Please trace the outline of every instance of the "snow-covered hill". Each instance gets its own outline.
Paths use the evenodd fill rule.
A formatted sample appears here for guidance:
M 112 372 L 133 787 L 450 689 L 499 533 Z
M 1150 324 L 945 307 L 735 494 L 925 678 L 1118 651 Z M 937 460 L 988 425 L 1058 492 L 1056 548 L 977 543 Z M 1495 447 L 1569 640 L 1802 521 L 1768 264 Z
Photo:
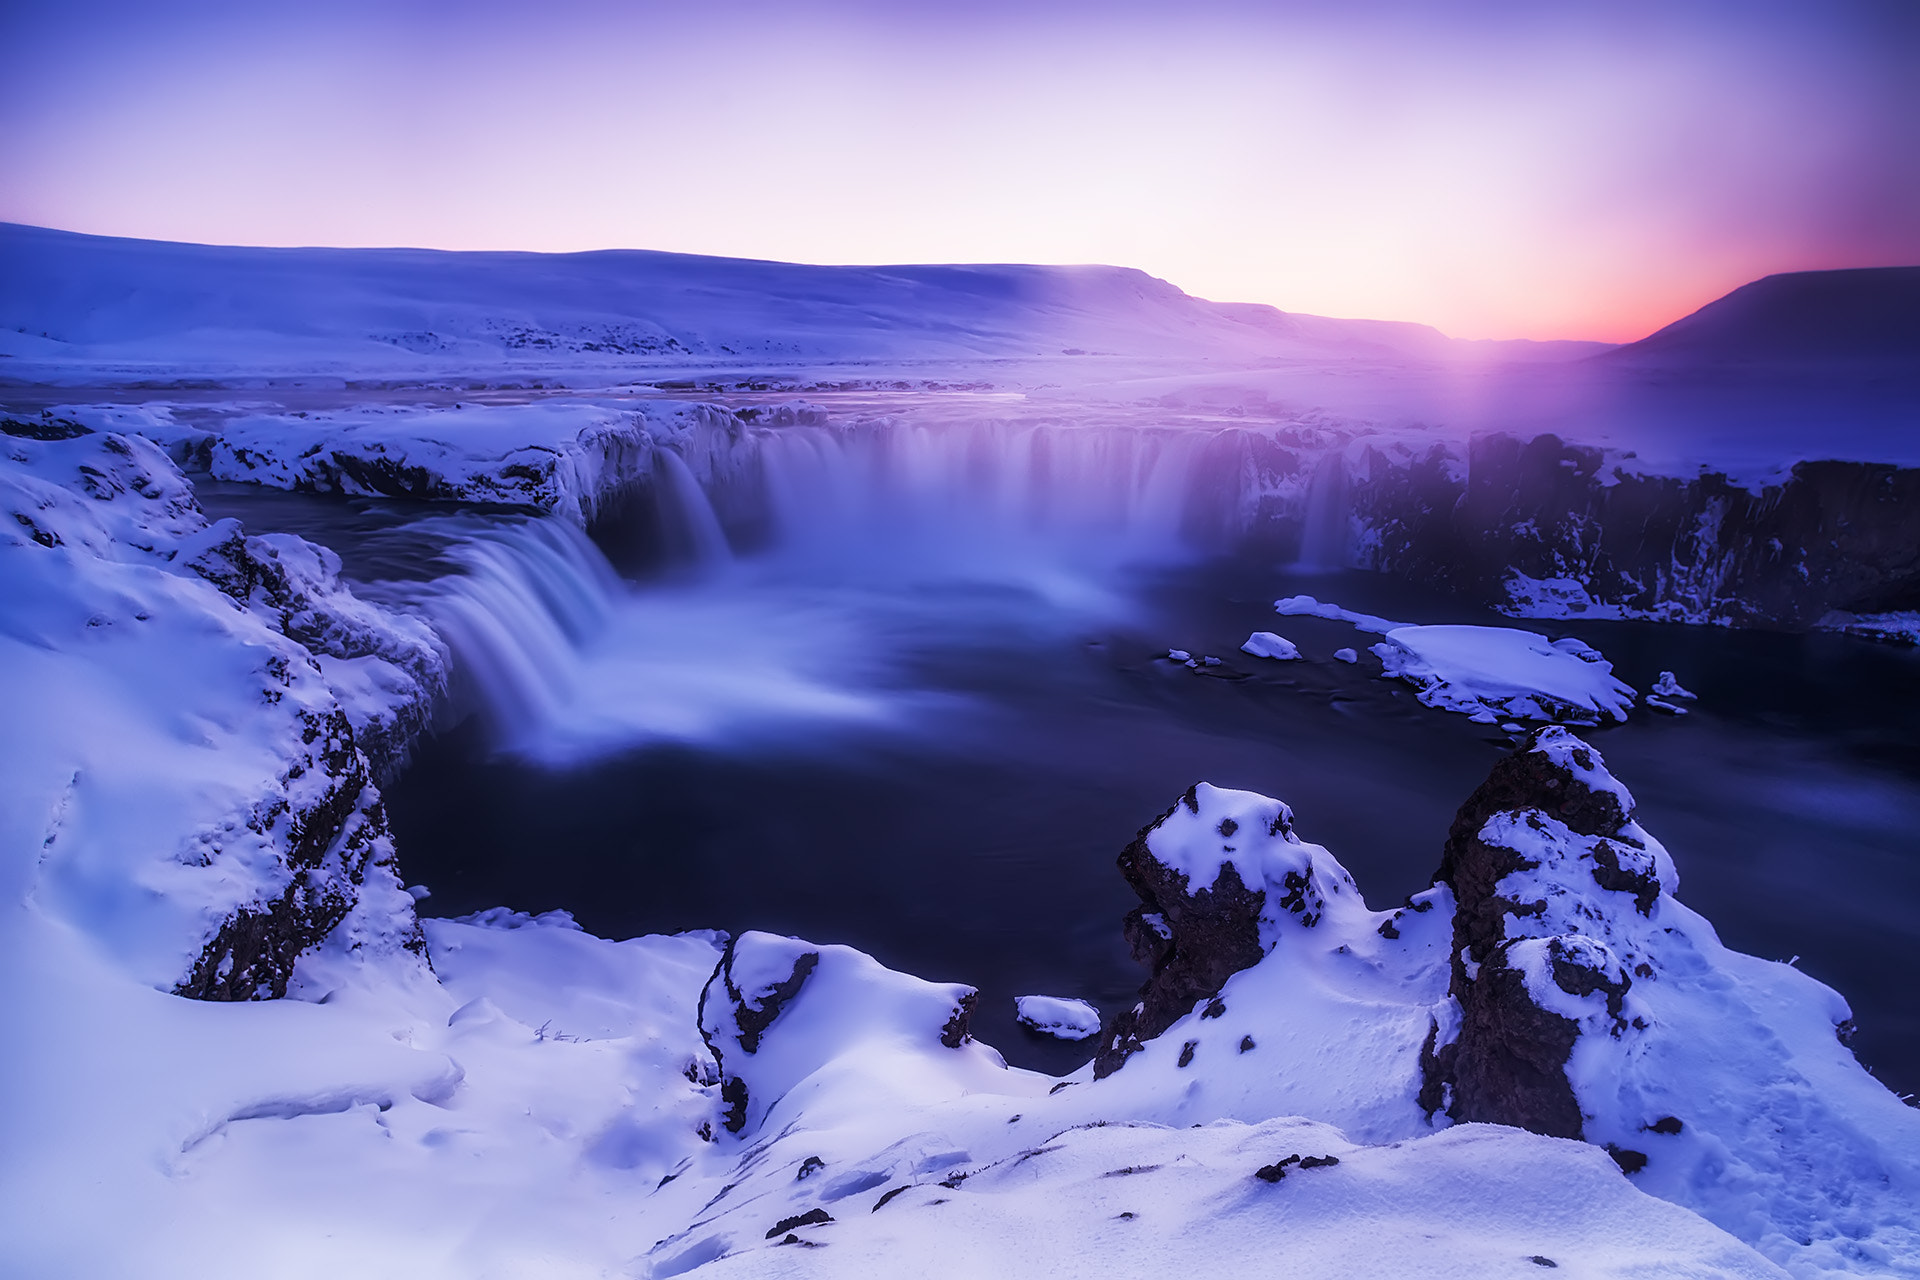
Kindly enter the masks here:
M 1771 275 L 1741 287 L 1643 339 L 1604 354 L 1603 361 L 1637 365 L 1808 367 L 1835 366 L 1858 373 L 1877 368 L 1920 370 L 1920 266 L 1783 273 Z
M 1568 358 L 1596 348 L 1584 344 L 1454 343 L 1424 325 L 1297 316 L 1263 306 L 1207 303 L 1139 270 L 1102 266 L 814 266 L 625 250 L 571 254 L 444 252 L 407 249 L 236 248 L 115 239 L 0 223 L 0 348 L 11 371 L 219 376 L 261 371 L 359 376 L 448 375 L 505 368 L 600 372 L 661 368 L 1121 358 L 1129 362 L 1246 364 L 1288 359 Z

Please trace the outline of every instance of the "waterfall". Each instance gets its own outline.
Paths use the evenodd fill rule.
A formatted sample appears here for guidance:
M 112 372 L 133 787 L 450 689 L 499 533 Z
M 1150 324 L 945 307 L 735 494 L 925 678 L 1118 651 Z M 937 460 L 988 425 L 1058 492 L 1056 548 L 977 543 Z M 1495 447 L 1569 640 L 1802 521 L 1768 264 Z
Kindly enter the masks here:
M 503 522 L 435 521 L 441 531 L 461 537 L 441 554 L 461 571 L 425 584 L 412 603 L 434 624 L 451 649 L 464 702 L 478 705 L 502 739 L 517 739 L 550 720 L 576 691 L 582 650 L 604 631 L 626 589 L 593 544 L 574 527 L 552 520 L 518 519 Z
M 1201 484 L 1211 433 L 1019 424 L 867 424 L 839 430 L 792 422 L 702 444 L 706 488 L 677 448 L 657 450 L 651 487 L 635 493 L 619 530 L 599 529 L 609 547 L 639 546 L 640 582 L 624 581 L 586 534 L 555 519 L 458 517 L 437 522 L 455 572 L 427 583 L 386 585 L 432 621 L 454 652 L 455 712 L 479 711 L 501 750 L 556 764 L 663 740 L 715 747 L 803 728 L 809 742 L 827 725 L 924 725 L 929 707 L 953 705 L 900 674 L 937 667 L 949 655 L 1048 632 L 1082 636 L 1091 619 L 1114 619 L 1132 608 L 1125 571 L 1139 565 L 1179 563 L 1207 550 L 1189 543 L 1194 504 L 1220 488 Z M 718 512 L 757 534 L 754 553 L 735 557 Z
M 1175 560 L 1193 552 L 1183 538 L 1197 452 L 1206 437 L 1170 431 L 986 424 L 904 425 L 836 431 L 802 425 L 758 431 L 747 439 L 763 488 L 776 550 L 790 554 L 836 557 L 850 564 L 887 562 L 928 572 L 960 568 L 992 574 L 1046 563 L 1097 571 L 1127 563 Z
M 1352 540 L 1347 471 L 1343 454 L 1336 450 L 1323 456 L 1316 466 L 1309 483 L 1297 569 L 1312 572 L 1333 572 L 1350 567 Z
M 672 561 L 705 569 L 731 561 L 732 553 L 725 533 L 707 495 L 680 454 L 668 447 L 655 450 L 654 461 L 660 541 Z

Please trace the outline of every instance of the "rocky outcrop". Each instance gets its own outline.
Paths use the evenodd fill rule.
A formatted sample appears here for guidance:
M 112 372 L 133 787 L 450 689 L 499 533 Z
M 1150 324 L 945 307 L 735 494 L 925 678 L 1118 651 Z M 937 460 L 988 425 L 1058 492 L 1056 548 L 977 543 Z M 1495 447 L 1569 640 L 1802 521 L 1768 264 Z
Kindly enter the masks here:
M 1606 773 L 1596 752 L 1561 727 L 1539 729 L 1520 749 L 1500 761 L 1455 817 L 1434 882 L 1450 887 L 1455 901 L 1450 994 L 1459 1012 L 1453 1036 L 1441 1044 L 1437 1027 L 1423 1055 L 1422 1105 L 1459 1121 L 1502 1123 L 1557 1137 L 1583 1137 L 1583 1111 L 1568 1069 L 1577 1040 L 1589 1031 L 1618 1039 L 1633 1029 L 1625 1009 L 1633 978 L 1616 952 L 1631 931 L 1614 927 L 1621 913 L 1649 916 L 1662 890 L 1659 860 L 1632 820 L 1632 796 Z
M 1200 783 L 1139 834 L 1119 856 L 1118 866 L 1141 901 L 1122 924 L 1133 957 L 1151 971 L 1135 1005 L 1114 1015 L 1103 1029 L 1093 1068 L 1096 1079 L 1112 1075 L 1149 1042 L 1198 1010 L 1203 1020 L 1225 1012 L 1218 996 L 1231 977 L 1262 962 L 1286 931 L 1316 931 L 1333 903 L 1339 908 L 1342 930 L 1370 931 L 1371 919 L 1345 871 L 1322 849 L 1298 839 L 1289 807 L 1270 798 Z
M 1177 804 L 1140 832 L 1118 858 L 1119 869 L 1141 901 L 1125 918 L 1122 926 L 1132 957 L 1151 972 L 1134 1007 L 1115 1016 L 1106 1027 L 1094 1063 L 1096 1079 L 1111 1074 L 1143 1045 L 1192 1011 L 1196 1001 L 1216 995 L 1229 976 L 1258 962 L 1264 954 L 1258 922 L 1266 899 L 1265 885 L 1248 888 L 1231 861 L 1220 866 L 1216 878 L 1206 885 L 1192 886 L 1186 873 L 1158 859 L 1149 844 L 1149 837 L 1180 810 L 1197 817 L 1200 807 L 1195 788 L 1190 788 Z M 1229 817 L 1220 823 L 1220 836 L 1229 840 L 1239 833 Z
M 366 755 L 376 781 L 386 781 L 405 763 L 408 747 L 427 726 L 436 700 L 445 692 L 450 660 L 445 642 L 422 620 L 360 600 L 339 580 L 340 558 L 329 549 L 291 535 L 248 536 L 234 519 L 218 521 L 175 551 L 175 561 L 215 585 L 236 604 L 270 620 L 276 629 L 311 653 L 330 677 L 359 749 Z
M 926 1080 L 889 1079 L 875 1084 L 881 1088 L 910 1088 L 971 1067 L 1005 1068 L 999 1055 L 973 1042 L 969 1028 L 978 993 L 969 986 L 931 983 L 886 969 L 864 954 L 844 946 L 816 946 L 795 938 L 751 931 L 729 940 L 698 1001 L 698 1026 L 713 1059 L 720 1095 L 719 1130 L 732 1135 L 748 1135 L 795 1087 L 831 1067 L 859 1075 L 872 1063 L 896 1062 L 902 1052 L 921 1055 Z
M 278 788 L 246 815 L 245 828 L 254 836 L 277 847 L 284 870 L 284 886 L 278 893 L 238 909 L 221 921 L 174 992 L 195 999 L 226 1001 L 284 997 L 300 956 L 325 941 L 356 906 L 371 870 L 393 871 L 394 851 L 382 802 L 345 716 L 337 711 L 323 717 L 304 711 L 298 713 L 306 752 L 278 780 Z M 398 945 L 424 959 L 424 940 L 410 912 L 398 924 Z

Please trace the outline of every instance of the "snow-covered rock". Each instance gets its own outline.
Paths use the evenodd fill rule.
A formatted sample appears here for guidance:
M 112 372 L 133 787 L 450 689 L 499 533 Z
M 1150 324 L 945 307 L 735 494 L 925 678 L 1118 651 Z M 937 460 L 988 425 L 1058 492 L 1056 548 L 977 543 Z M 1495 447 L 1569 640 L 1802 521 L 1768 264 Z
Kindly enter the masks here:
M 888 970 L 864 954 L 846 946 L 815 946 L 795 939 L 750 931 L 729 942 L 700 1000 L 700 1030 L 717 1063 L 724 1109 L 719 1126 L 729 1134 L 752 1135 L 776 1112 L 791 1117 L 821 1094 L 824 1081 L 859 1078 L 862 1105 L 902 1105 L 965 1090 L 967 1081 L 999 1075 L 1006 1067 L 998 1053 L 973 1041 L 968 1028 L 978 992 L 967 986 L 936 984 Z
M 1240 650 L 1255 656 L 1279 660 L 1298 660 L 1301 655 L 1296 645 L 1274 632 L 1253 632 L 1242 645 Z
M 1077 1041 L 1091 1038 L 1099 1033 L 1101 1024 L 1099 1013 L 1091 1004 L 1079 999 L 1034 995 L 1016 996 L 1016 1017 L 1019 1024 L 1042 1034 L 1063 1040 Z
M 1669 699 L 1695 700 L 1697 695 L 1681 686 L 1673 672 L 1662 670 L 1650 693 Z
M 1562 728 L 1550 725 L 1502 762 L 1456 817 L 1437 879 L 1455 896 L 1449 1003 L 1436 1014 L 1421 1103 L 1461 1121 L 1493 1121 L 1602 1144 L 1642 1187 L 1701 1212 L 1798 1274 L 1898 1271 L 1920 1267 L 1920 1117 L 1866 1074 L 1843 1045 L 1852 1021 L 1842 997 L 1790 967 L 1729 951 L 1704 920 L 1674 899 L 1678 875 L 1667 851 L 1634 820 L 1634 801 L 1593 749 Z
M 1397 627 L 1371 649 L 1383 662 L 1385 673 L 1415 685 L 1420 700 L 1430 706 L 1461 712 L 1482 723 L 1494 723 L 1504 718 L 1582 724 L 1625 720 L 1636 696 L 1632 688 L 1612 675 L 1612 667 L 1598 651 L 1571 637 L 1551 642 L 1539 634 L 1507 628 L 1451 625 Z
M 1334 650 L 1332 657 L 1336 660 L 1349 664 L 1357 664 L 1359 660 L 1358 652 L 1353 648 L 1347 646 Z

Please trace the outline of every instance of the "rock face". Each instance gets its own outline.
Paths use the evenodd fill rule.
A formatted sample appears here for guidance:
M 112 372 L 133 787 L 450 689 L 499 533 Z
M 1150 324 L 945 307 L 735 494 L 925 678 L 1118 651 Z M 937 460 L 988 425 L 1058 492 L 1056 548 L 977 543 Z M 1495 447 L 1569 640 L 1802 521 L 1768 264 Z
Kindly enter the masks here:
M 1197 1000 L 1215 995 L 1230 975 L 1256 963 L 1263 956 L 1258 924 L 1265 901 L 1264 886 L 1251 890 L 1242 881 L 1233 863 L 1224 864 L 1210 885 L 1191 887 L 1187 874 L 1160 861 L 1149 846 L 1149 836 L 1182 809 L 1196 817 L 1200 811 L 1195 789 L 1191 788 L 1177 804 L 1137 835 L 1117 859 L 1121 871 L 1142 901 L 1124 920 L 1123 927 L 1132 957 L 1151 971 L 1137 1005 L 1111 1021 L 1095 1059 L 1096 1079 L 1113 1073 L 1147 1040 L 1154 1038 L 1191 1010 Z
M 1583 1137 L 1582 1109 L 1566 1071 L 1576 1043 L 1596 1011 L 1581 1006 L 1595 996 L 1604 1008 L 1598 1029 L 1616 1039 L 1632 1029 L 1624 1009 L 1633 979 L 1608 943 L 1620 944 L 1607 922 L 1622 911 L 1647 916 L 1662 891 L 1658 857 L 1632 822 L 1632 797 L 1606 774 L 1595 752 L 1561 727 L 1539 729 L 1520 749 L 1500 762 L 1455 817 L 1435 879 L 1454 894 L 1452 996 L 1459 1009 L 1457 1033 L 1442 1045 L 1437 1027 L 1423 1056 L 1422 1106 L 1460 1121 L 1501 1122 L 1556 1137 Z M 1576 903 L 1577 923 L 1594 932 L 1558 932 L 1569 899 Z
M 1459 594 L 1528 616 L 1619 616 L 1746 625 L 1811 626 L 1830 612 L 1881 613 L 1920 607 L 1920 469 L 1844 461 L 1797 463 L 1784 479 L 1754 491 L 1713 472 L 1686 479 L 1637 473 L 1598 448 L 1575 445 L 1546 433 L 1525 441 L 1505 434 L 1475 438 L 1462 458 L 1446 445 L 1404 459 L 1372 455 L 1350 490 L 1355 515 L 1369 529 L 1360 560 L 1365 566 L 1446 586 Z

